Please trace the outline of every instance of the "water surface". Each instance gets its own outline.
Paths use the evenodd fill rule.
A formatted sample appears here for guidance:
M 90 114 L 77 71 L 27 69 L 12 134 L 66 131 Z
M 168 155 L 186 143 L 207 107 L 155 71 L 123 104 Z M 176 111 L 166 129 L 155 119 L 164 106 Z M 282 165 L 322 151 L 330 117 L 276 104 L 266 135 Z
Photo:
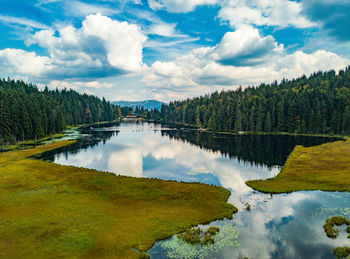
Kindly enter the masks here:
M 81 138 L 74 145 L 45 153 L 41 158 L 65 165 L 73 165 L 137 177 L 151 177 L 169 180 L 194 181 L 222 186 L 229 189 L 232 194 L 228 201 L 240 209 L 232 220 L 212 222 L 211 225 L 220 225 L 222 230 L 216 239 L 217 243 L 210 247 L 191 246 L 184 243 L 175 236 L 157 243 L 149 252 L 153 258 L 236 258 L 244 257 L 255 258 L 335 258 L 331 251 L 335 246 L 346 245 L 350 246 L 350 240 L 347 239 L 345 231 L 342 231 L 337 239 L 330 239 L 324 234 L 323 225 L 327 217 L 337 215 L 350 216 L 350 195 L 346 193 L 311 191 L 277 195 L 260 194 L 244 184 L 246 180 L 271 178 L 277 174 L 295 145 L 313 146 L 332 140 L 328 138 L 284 136 L 236 136 L 212 134 L 188 129 L 179 130 L 149 123 L 123 123 L 119 126 L 89 130 L 88 135 Z M 251 210 L 245 210 L 249 204 Z

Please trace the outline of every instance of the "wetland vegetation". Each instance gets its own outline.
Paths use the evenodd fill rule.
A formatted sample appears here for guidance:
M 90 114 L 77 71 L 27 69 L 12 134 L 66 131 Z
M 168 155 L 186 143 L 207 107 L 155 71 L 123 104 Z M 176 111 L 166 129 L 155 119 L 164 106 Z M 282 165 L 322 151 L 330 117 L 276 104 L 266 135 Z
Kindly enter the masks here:
M 212 226 L 207 229 L 208 230 L 203 231 L 201 228 L 197 227 L 190 228 L 183 232 L 178 234 L 178 238 L 179 238 L 190 244 L 194 245 L 198 245 L 198 244 L 202 245 L 206 245 L 213 244 L 215 241 L 214 237 L 220 230 L 220 228 L 216 226 Z
M 138 109 L 148 119 L 202 128 L 202 131 L 183 129 L 179 130 L 158 128 L 154 125 L 137 126 L 126 135 L 113 125 L 99 125 L 100 130 L 91 129 L 92 123 L 119 119 L 127 110 L 92 96 L 81 95 L 71 90 L 39 91 L 35 86 L 18 81 L 0 80 L 0 144 L 9 144 L 4 149 L 13 151 L 0 153 L 0 207 L 0 252 L 4 257 L 76 257 L 93 258 L 97 257 L 148 258 L 154 251 L 149 250 L 157 240 L 169 239 L 160 242 L 162 256 L 182 258 L 215 257 L 235 253 L 236 259 L 245 255 L 290 255 L 283 245 L 271 242 L 250 252 L 256 234 L 259 241 L 267 239 L 296 241 L 298 233 L 294 233 L 295 237 L 284 236 L 283 227 L 290 231 L 306 225 L 290 211 L 296 211 L 305 217 L 311 211 L 298 208 L 299 201 L 312 196 L 319 197 L 310 204 L 322 210 L 320 197 L 326 197 L 327 205 L 336 203 L 347 211 L 339 197 L 349 197 L 337 194 L 300 192 L 295 195 L 274 197 L 264 193 L 288 193 L 296 191 L 314 190 L 350 192 L 350 139 L 313 138 L 312 135 L 337 136 L 349 134 L 350 126 L 349 84 L 350 66 L 336 75 L 333 71 L 315 73 L 311 76 L 258 87 L 218 93 L 163 105 L 161 111 Z M 41 146 L 34 146 L 61 136 L 61 132 L 69 125 L 85 124 L 89 137 L 75 141 L 62 141 Z M 311 252 L 301 244 L 294 244 L 294 255 L 331 256 L 330 242 L 315 243 Z M 350 224 L 345 215 L 333 216 L 324 225 L 327 236 L 339 240 L 337 226 L 346 225 L 349 234 Z M 239 233 L 233 221 L 218 221 L 218 226 L 193 226 L 225 218 L 230 219 L 238 209 L 227 203 L 230 196 L 230 204 L 240 203 L 242 210 L 238 220 L 242 239 L 250 250 L 240 247 Z M 332 251 L 337 257 L 349 256 L 350 249 L 346 246 L 338 246 Z M 316 217 L 315 224 L 322 225 L 325 218 Z M 289 208 L 282 209 L 285 200 L 291 204 Z M 39 157 L 58 163 L 33 159 Z M 251 191 L 245 184 L 260 192 Z M 136 131 L 140 140 L 134 139 Z M 276 209 L 283 216 L 275 215 Z
M 326 143 L 318 146 L 308 147 L 296 146 L 283 167 L 281 171 L 276 177 L 264 180 L 253 180 L 245 182 L 251 187 L 262 192 L 273 193 L 280 193 L 304 190 L 342 191 L 350 191 L 350 141 L 348 137 L 345 141 L 338 141 L 330 143 Z
M 217 187 L 196 183 L 184 183 L 142 178 L 134 178 L 82 168 L 69 166 L 64 166 L 34 159 L 30 157 L 40 153 L 72 144 L 75 141 L 63 141 L 28 149 L 0 153 L 0 203 L 2 210 L 0 210 L 0 247 L 2 256 L 10 258 L 28 257 L 35 258 L 62 257 L 77 257 L 92 258 L 101 257 L 136 258 L 140 255 L 134 248 L 141 252 L 145 252 L 153 245 L 156 240 L 165 238 L 199 224 L 226 217 L 231 218 L 233 213 L 237 211 L 233 206 L 226 203 L 231 192 L 221 187 Z
M 340 216 L 334 216 L 327 219 L 325 225 L 324 224 L 324 229 L 326 233 L 327 236 L 334 239 L 338 237 L 339 231 L 340 230 L 333 228 L 336 226 L 346 225 L 347 226 L 346 231 L 349 235 L 348 234 L 348 238 L 350 238 L 350 222 L 347 218 Z M 347 258 L 350 254 L 350 247 L 346 246 L 342 246 L 344 247 L 337 247 L 333 249 L 333 253 L 340 259 L 341 258 Z

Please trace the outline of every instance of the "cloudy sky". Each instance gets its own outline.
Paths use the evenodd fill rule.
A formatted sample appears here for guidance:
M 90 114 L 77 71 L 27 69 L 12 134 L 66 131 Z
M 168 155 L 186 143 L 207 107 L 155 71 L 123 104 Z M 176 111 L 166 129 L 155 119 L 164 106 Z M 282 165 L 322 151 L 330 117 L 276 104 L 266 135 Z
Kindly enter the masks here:
M 350 65 L 350 0 L 344 0 L 174 0 L 26 0 L 20 1 L 0 0 L 0 76 L 16 78 L 35 83 L 40 87 L 47 85 L 52 88 L 71 88 L 81 92 L 102 96 L 109 100 L 132 100 L 155 99 L 166 101 L 185 98 L 209 93 L 216 90 L 233 89 L 240 85 L 251 85 L 309 74 L 315 71 L 333 69 L 338 70 Z

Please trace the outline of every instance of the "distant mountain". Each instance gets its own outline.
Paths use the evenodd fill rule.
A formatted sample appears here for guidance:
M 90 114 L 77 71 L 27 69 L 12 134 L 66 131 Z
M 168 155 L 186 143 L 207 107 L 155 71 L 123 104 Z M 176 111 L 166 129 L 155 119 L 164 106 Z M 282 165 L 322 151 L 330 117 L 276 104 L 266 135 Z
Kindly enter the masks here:
M 113 103 L 115 104 L 122 107 L 134 107 L 132 108 L 139 107 L 143 107 L 148 110 L 151 110 L 155 108 L 159 110 L 160 110 L 163 103 L 159 101 L 155 100 L 147 100 L 143 101 L 132 101 L 134 102 L 128 101 L 117 101 Z

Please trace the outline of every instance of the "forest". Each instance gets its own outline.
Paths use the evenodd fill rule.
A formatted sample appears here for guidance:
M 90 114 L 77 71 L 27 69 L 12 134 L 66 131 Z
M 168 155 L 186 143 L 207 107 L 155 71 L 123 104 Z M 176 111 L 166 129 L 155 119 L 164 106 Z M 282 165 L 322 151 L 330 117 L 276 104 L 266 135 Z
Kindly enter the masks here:
M 35 85 L 8 79 L 0 79 L 0 144 L 7 144 L 30 139 L 35 139 L 60 132 L 65 129 L 67 125 L 75 125 L 115 120 L 118 113 L 118 107 L 103 99 L 102 100 L 94 96 L 79 93 L 73 90 L 69 90 L 65 89 L 61 90 L 50 90 L 46 87 L 44 90 L 40 91 Z
M 81 94 L 73 90 L 50 90 L 46 88 L 40 91 L 35 85 L 9 79 L 0 79 L 0 144 L 7 144 L 30 139 L 35 139 L 60 132 L 68 126 L 114 120 L 118 117 L 124 116 L 129 112 L 134 112 L 144 115 L 146 119 L 152 119 L 164 123 L 173 123 L 194 126 L 216 132 L 266 132 L 307 134 L 350 135 L 350 66 L 338 73 L 333 70 L 322 72 L 316 72 L 308 77 L 304 76 L 293 80 L 283 79 L 280 83 L 262 84 L 257 87 L 250 86 L 245 88 L 241 87 L 235 91 L 224 91 L 180 101 L 175 101 L 162 105 L 161 111 L 155 110 L 148 110 L 141 107 L 134 109 L 126 107 L 119 107 L 105 100 L 86 94 Z
M 325 72 L 315 72 L 308 77 L 304 75 L 299 78 L 291 80 L 283 79 L 280 83 L 262 84 L 257 87 L 250 86 L 245 88 L 240 87 L 237 91 L 228 91 L 216 92 L 212 94 L 180 101 L 174 101 L 162 106 L 160 117 L 162 122 L 184 124 L 191 125 L 217 132 L 284 132 L 302 134 L 332 134 L 346 135 L 350 134 L 350 66 L 344 70 L 340 70 L 338 74 L 333 70 Z

